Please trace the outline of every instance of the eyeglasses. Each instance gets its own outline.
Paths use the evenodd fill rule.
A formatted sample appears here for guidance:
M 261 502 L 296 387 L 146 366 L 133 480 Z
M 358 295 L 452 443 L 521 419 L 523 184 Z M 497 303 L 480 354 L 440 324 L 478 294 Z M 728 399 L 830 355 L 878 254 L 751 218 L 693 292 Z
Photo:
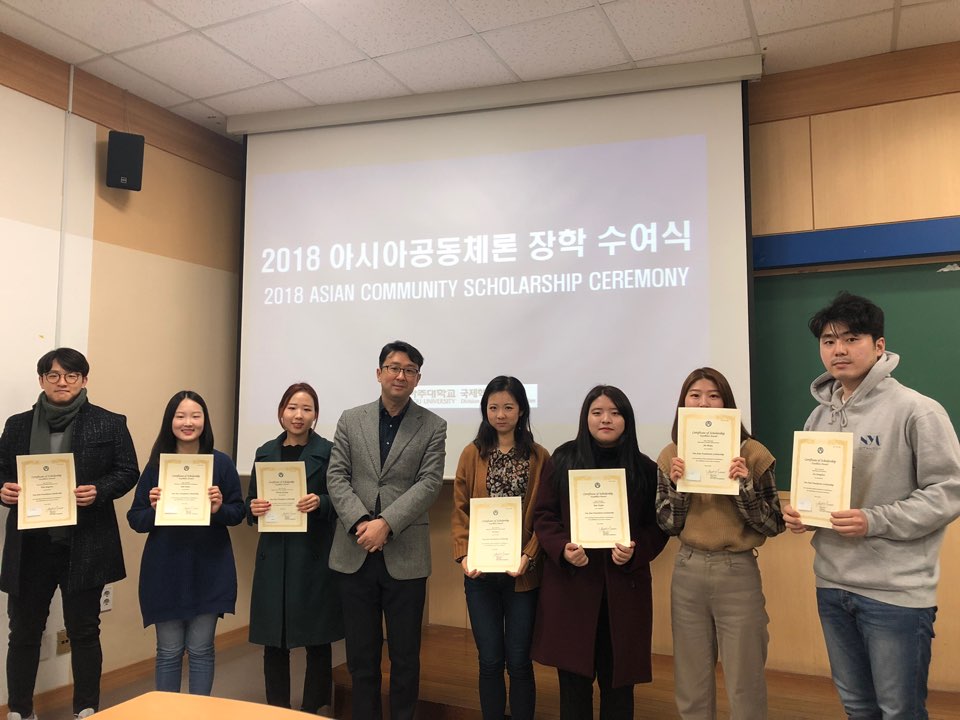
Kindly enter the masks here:
M 78 372 L 72 372 L 62 373 L 54 371 L 43 374 L 43 376 L 50 384 L 59 384 L 61 377 L 62 377 L 66 383 L 72 385 L 77 383 L 82 379 L 82 374 Z
M 382 367 L 381 370 L 385 371 L 392 375 L 397 376 L 401 374 L 408 378 L 415 378 L 420 372 L 418 368 L 407 367 L 405 368 L 398 365 L 387 365 Z

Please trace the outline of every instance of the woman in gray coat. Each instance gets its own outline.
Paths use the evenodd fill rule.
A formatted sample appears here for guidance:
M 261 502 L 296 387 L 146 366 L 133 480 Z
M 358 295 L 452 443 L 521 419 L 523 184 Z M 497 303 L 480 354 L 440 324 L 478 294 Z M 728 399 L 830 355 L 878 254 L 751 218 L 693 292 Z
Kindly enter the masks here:
M 255 462 L 304 461 L 307 477 L 307 494 L 298 501 L 297 508 L 308 516 L 306 533 L 262 533 L 259 539 L 251 597 L 250 642 L 264 645 L 264 669 L 267 704 L 290 708 L 290 680 L 289 649 L 299 647 L 306 648 L 306 669 L 301 710 L 314 714 L 331 702 L 331 643 L 343 637 L 342 611 L 334 573 L 329 569 L 328 561 L 336 517 L 326 489 L 326 475 L 332 443 L 314 432 L 318 403 L 316 391 L 307 383 L 296 383 L 285 390 L 278 408 L 278 419 L 285 432 L 256 450 Z M 254 466 L 247 496 L 248 520 L 251 524 L 270 511 L 270 502 L 257 497 L 256 470 Z

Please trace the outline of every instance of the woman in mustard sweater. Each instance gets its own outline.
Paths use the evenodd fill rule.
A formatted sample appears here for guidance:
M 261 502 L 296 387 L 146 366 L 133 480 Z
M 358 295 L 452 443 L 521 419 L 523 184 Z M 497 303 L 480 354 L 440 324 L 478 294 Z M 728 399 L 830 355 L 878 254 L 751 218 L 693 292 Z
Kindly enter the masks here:
M 479 656 L 479 693 L 484 720 L 503 720 L 506 703 L 505 665 L 510 678 L 510 709 L 513 720 L 533 720 L 535 704 L 535 683 L 530 652 L 540 575 L 538 541 L 533 533 L 532 505 L 550 453 L 534 442 L 530 426 L 530 407 L 523 384 L 515 377 L 497 376 L 486 386 L 480 406 L 482 420 L 476 437 L 462 452 L 455 477 L 452 522 L 453 557 L 463 568 L 467 606 Z M 521 562 L 516 571 L 504 573 L 482 573 L 467 567 L 471 498 L 522 497 L 523 529 Z
M 768 622 L 757 559 L 757 547 L 785 529 L 775 483 L 773 455 L 741 426 L 741 455 L 732 459 L 728 477 L 739 480 L 739 495 L 720 495 L 678 492 L 675 485 L 685 472 L 685 461 L 677 456 L 678 419 L 675 415 L 671 442 L 658 457 L 657 509 L 659 526 L 669 534 L 679 536 L 681 546 L 676 558 L 671 588 L 671 604 L 675 673 L 675 694 L 679 713 L 684 720 L 716 718 L 715 665 L 720 655 L 733 720 L 760 719 L 768 717 L 764 674 L 768 637 Z M 728 380 L 716 370 L 706 367 L 694 370 L 682 384 L 678 407 L 737 408 Z

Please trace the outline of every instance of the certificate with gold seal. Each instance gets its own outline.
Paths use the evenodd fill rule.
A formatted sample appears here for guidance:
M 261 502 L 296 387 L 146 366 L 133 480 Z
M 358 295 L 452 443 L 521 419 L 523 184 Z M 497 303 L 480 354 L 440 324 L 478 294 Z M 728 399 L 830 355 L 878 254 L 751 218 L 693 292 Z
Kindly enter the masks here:
M 23 530 L 77 525 L 77 519 L 75 463 L 73 453 L 50 454 L 17 456 L 17 481 L 21 488 L 17 505 L 18 529 Z
M 571 542 L 586 548 L 612 548 L 618 543 L 628 547 L 631 541 L 626 485 L 625 468 L 569 470 L 569 483 Z
M 741 418 L 740 409 L 698 408 L 679 408 L 677 435 L 678 456 L 684 460 L 685 473 L 677 484 L 677 491 L 710 494 L 739 495 L 739 479 L 729 479 L 731 460 L 739 455 L 741 442 Z
M 494 573 L 516 572 L 520 566 L 522 547 L 522 502 L 520 497 L 497 497 L 493 498 L 471 498 L 467 562 L 468 569 Z
M 155 526 L 206 526 L 210 525 L 211 505 L 208 490 L 213 485 L 213 472 L 214 456 L 210 454 L 197 455 L 173 453 L 161 453 L 159 463 L 159 485 L 161 492 L 156 508 Z
M 832 527 L 830 516 L 831 512 L 850 509 L 852 474 L 853 435 L 847 432 L 826 432 L 796 431 L 794 435 L 794 441 L 790 503 L 800 515 L 803 525 L 828 528 Z
M 307 532 L 307 514 L 299 511 L 297 507 L 298 501 L 307 494 L 305 463 L 301 461 L 293 462 L 255 462 L 257 481 L 257 498 L 270 502 L 271 506 L 267 513 L 258 517 L 258 532 Z

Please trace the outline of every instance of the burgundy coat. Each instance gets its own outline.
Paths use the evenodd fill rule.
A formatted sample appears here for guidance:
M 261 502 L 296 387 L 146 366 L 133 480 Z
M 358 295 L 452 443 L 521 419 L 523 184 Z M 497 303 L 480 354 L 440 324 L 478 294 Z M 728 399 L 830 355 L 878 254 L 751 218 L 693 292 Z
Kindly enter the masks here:
M 637 491 L 629 492 L 628 503 L 632 539 L 636 544 L 633 556 L 627 564 L 619 567 L 613 563 L 610 549 L 588 550 L 589 563 L 580 569 L 570 565 L 563 557 L 564 546 L 570 541 L 569 504 L 566 492 L 558 493 L 552 473 L 540 483 L 534 511 L 534 527 L 544 553 L 544 566 L 531 656 L 538 662 L 587 677 L 594 677 L 595 640 L 603 591 L 606 583 L 613 652 L 613 686 L 618 687 L 651 681 L 652 592 L 649 564 L 665 546 L 667 537 L 657 525 L 654 512 L 656 464 L 644 455 L 644 471 L 650 473 L 648 498 Z

